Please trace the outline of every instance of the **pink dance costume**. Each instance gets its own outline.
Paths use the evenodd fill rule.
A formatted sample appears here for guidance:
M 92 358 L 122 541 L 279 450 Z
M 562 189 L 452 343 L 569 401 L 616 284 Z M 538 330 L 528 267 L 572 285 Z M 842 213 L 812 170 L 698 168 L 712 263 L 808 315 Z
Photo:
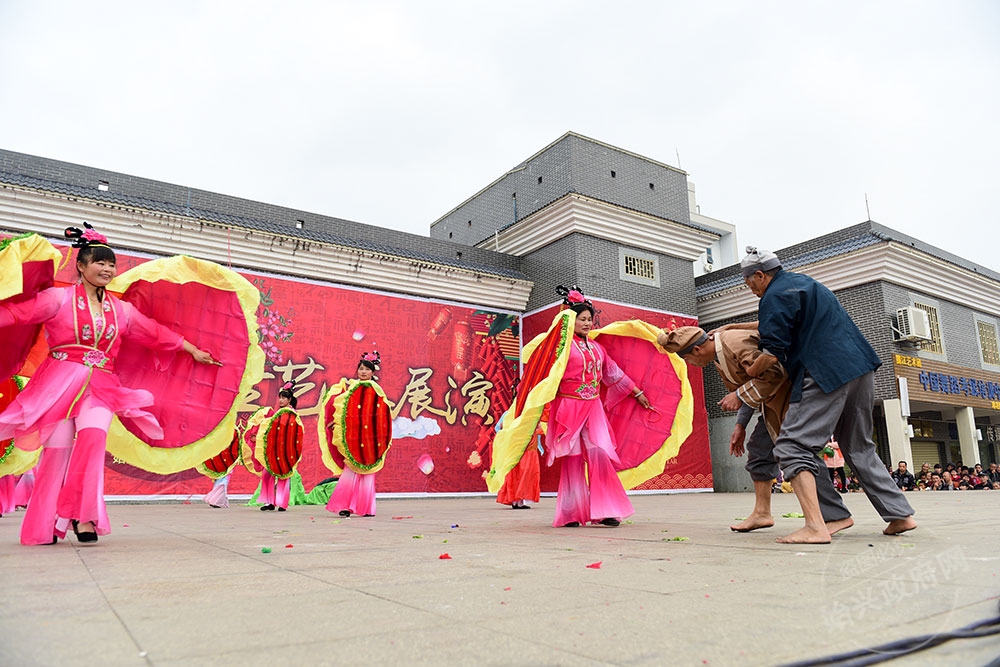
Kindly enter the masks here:
M 114 414 L 129 419 L 145 435 L 153 440 L 163 439 L 163 430 L 153 415 L 144 410 L 155 402 L 149 391 L 124 387 L 115 372 L 115 359 L 123 339 L 155 351 L 169 353 L 183 349 L 183 338 L 139 312 L 131 305 L 106 292 L 99 315 L 92 314 L 84 286 L 49 288 L 24 301 L 0 308 L 0 327 L 42 323 L 50 352 L 26 387 L 0 416 L 0 441 L 14 436 L 20 449 L 33 450 L 43 446 L 32 496 L 21 529 L 21 544 L 50 544 L 55 536 L 64 537 L 71 521 L 93 522 L 98 536 L 111 533 L 103 496 L 104 459 L 108 431 Z
M 291 480 L 302 452 L 301 448 L 303 432 L 301 423 L 294 408 L 287 406 L 265 412 L 258 411 L 259 421 L 252 418 L 252 428 L 248 429 L 248 437 L 253 438 L 255 445 L 254 456 L 261 465 L 261 485 L 258 500 L 266 509 L 273 508 L 284 510 L 289 506 Z
M 332 387 L 321 403 L 322 417 L 318 425 L 323 459 L 330 469 L 341 475 L 326 505 L 326 510 L 344 515 L 376 516 L 376 474 L 384 465 L 387 452 L 391 446 L 392 420 L 383 390 L 376 381 L 352 379 Z
M 619 463 L 615 438 L 601 399 L 600 385 L 607 387 L 608 399 L 615 393 L 617 401 L 631 392 L 635 384 L 614 362 L 598 342 L 573 336 L 568 362 L 552 405 L 547 437 L 547 464 L 551 466 L 558 457 L 562 462 L 554 527 L 562 526 L 574 522 L 584 524 L 610 518 L 621 520 L 633 514 L 633 508 L 614 466 Z

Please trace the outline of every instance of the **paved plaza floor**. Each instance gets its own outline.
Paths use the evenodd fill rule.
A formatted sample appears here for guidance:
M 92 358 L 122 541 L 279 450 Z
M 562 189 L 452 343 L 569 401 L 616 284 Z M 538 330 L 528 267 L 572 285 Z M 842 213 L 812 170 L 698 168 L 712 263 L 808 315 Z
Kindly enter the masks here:
M 998 614 L 1000 591 L 1000 492 L 908 493 L 921 527 L 898 538 L 881 535 L 883 524 L 862 493 L 844 497 L 858 522 L 826 546 L 783 546 L 773 540 L 801 525 L 801 519 L 781 515 L 799 511 L 794 495 L 773 495 L 775 528 L 736 535 L 727 527 L 750 512 L 752 496 L 745 494 L 634 495 L 635 515 L 619 527 L 551 528 L 555 499 L 547 498 L 530 511 L 514 511 L 486 498 L 379 499 L 377 517 L 340 519 L 318 506 L 297 506 L 282 514 L 239 505 L 217 510 L 200 503 L 108 506 L 114 532 L 89 547 L 70 539 L 55 546 L 23 547 L 16 543 L 22 512 L 0 517 L 0 665 L 156 665 L 640 665 L 777 665 L 925 634 L 937 635 Z M 984 665 L 1000 655 L 1000 635 L 970 640 L 954 640 L 889 665 Z

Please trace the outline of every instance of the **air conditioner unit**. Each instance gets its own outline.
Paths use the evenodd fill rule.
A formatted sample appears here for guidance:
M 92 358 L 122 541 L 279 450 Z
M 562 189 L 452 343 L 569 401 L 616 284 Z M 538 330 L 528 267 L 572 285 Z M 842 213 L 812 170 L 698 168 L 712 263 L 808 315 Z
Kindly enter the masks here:
M 900 308 L 896 310 L 897 328 L 897 336 L 896 341 L 904 341 L 915 342 L 932 340 L 929 318 L 927 312 L 919 308 L 911 307 Z

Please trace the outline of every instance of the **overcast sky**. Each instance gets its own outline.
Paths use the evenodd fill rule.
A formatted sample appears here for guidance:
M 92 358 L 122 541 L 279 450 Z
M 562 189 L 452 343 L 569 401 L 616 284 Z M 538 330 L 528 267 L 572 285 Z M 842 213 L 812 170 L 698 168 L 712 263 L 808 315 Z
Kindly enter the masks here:
M 1000 169 L 1000 3 L 991 0 L 786 2 L 666 1 L 345 2 L 31 1 L 0 0 L 0 147 L 426 235 L 431 222 L 569 130 L 684 169 L 696 185 L 701 213 L 736 224 L 740 243 L 776 249 L 866 220 L 865 195 L 875 221 L 999 271 Z

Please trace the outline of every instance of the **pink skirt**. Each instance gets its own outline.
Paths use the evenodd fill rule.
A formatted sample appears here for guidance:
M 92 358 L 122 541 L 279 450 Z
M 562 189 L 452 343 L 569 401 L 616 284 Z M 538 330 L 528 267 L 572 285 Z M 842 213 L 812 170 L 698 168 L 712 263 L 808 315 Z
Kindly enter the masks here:
M 345 510 L 364 516 L 374 516 L 376 507 L 375 486 L 375 474 L 359 474 L 349 469 L 345 468 L 331 495 L 326 507 L 327 510 L 336 513 Z

